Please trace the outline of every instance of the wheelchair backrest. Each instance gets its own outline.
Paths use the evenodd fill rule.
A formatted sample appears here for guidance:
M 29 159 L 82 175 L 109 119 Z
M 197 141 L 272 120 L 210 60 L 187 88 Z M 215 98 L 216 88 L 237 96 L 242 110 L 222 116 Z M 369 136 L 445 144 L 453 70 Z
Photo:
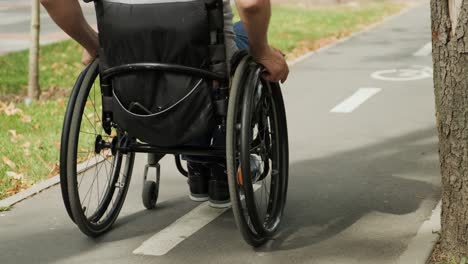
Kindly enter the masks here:
M 172 1 L 150 0 L 95 0 L 100 44 L 101 48 L 99 52 L 101 73 L 123 65 L 142 63 L 158 63 L 182 66 L 209 71 L 218 75 L 227 77 L 226 53 L 224 43 L 223 0 L 184 0 Z M 211 121 L 201 122 L 201 119 L 212 118 L 211 102 L 194 97 L 211 97 L 212 82 L 196 76 L 166 71 L 138 72 L 133 71 L 114 76 L 109 81 L 114 96 L 117 101 L 114 105 L 118 110 L 114 115 L 125 129 L 130 130 L 136 126 L 129 115 L 124 118 L 125 112 L 138 115 L 166 116 L 169 111 L 173 112 L 171 119 L 172 127 L 166 129 L 175 129 L 174 124 L 183 123 L 179 129 L 199 131 L 204 129 L 193 127 L 195 122 L 213 125 Z M 174 143 L 162 142 L 170 145 L 179 144 L 194 137 L 190 135 L 179 135 L 173 139 Z M 185 111 L 190 111 L 191 105 L 206 117 L 190 115 Z M 176 105 L 185 105 L 183 113 L 174 113 Z M 176 116 L 185 117 L 192 116 L 188 119 L 177 120 Z M 148 141 L 150 135 L 138 135 Z M 141 124 L 140 129 L 146 128 Z

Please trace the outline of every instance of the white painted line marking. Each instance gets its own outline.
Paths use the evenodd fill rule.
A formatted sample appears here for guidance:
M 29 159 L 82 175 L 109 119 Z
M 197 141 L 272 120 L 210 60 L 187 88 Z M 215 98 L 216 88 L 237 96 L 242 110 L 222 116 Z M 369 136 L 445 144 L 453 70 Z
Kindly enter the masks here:
M 219 209 L 211 208 L 208 202 L 205 202 L 200 205 L 164 229 L 147 240 L 143 242 L 141 246 L 133 251 L 133 254 L 136 254 L 152 256 L 163 256 L 183 241 L 195 233 L 231 208 Z M 254 191 L 257 191 L 262 186 L 259 184 L 253 184 Z
M 425 79 L 432 78 L 433 74 L 433 69 L 430 67 L 418 65 L 413 65 L 413 66 L 406 68 L 395 69 L 383 70 L 377 71 L 371 74 L 371 77 L 378 80 L 399 82 L 402 81 L 412 81 Z
M 361 88 L 341 103 L 334 107 L 331 111 L 331 112 L 336 113 L 350 113 L 360 106 L 362 104 L 367 100 L 382 90 L 383 89 L 377 88 Z
M 432 52 L 432 42 L 429 42 L 420 49 L 413 54 L 413 56 L 422 57 L 429 56 Z
M 138 254 L 156 256 L 163 256 L 184 240 L 199 230 L 222 214 L 228 210 L 226 209 L 217 209 L 211 208 L 207 201 L 194 209 L 187 214 L 177 220 L 166 228 L 147 240 L 138 248 L 133 251 L 134 254 Z

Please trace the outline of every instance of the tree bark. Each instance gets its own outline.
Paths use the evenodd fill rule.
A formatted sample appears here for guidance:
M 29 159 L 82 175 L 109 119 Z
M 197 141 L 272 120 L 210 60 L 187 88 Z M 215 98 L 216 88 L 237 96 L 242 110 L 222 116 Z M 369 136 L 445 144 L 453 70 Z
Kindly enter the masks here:
M 40 94 L 39 81 L 39 44 L 40 22 L 40 11 L 39 0 L 31 0 L 32 5 L 31 8 L 31 42 L 29 54 L 29 71 L 28 94 L 28 102 L 34 99 L 38 99 Z
M 437 125 L 439 137 L 439 151 L 442 181 L 441 248 L 445 255 L 459 259 L 464 256 L 468 256 L 468 88 L 468 33 L 468 7 L 468 1 L 463 1 L 457 11 L 457 0 L 431 0 L 432 32 L 434 72 L 434 85 Z

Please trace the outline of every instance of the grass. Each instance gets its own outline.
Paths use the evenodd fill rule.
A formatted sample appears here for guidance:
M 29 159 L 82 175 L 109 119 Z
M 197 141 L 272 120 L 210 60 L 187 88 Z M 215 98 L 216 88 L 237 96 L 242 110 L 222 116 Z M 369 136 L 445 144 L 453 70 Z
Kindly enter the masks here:
M 439 262 L 433 262 L 433 264 L 465 264 L 467 263 L 467 259 L 465 257 L 461 258 L 461 260 L 459 261 L 454 257 L 449 260 L 443 260 Z
M 11 210 L 12 207 L 0 207 L 0 212 L 5 212 Z
M 77 44 L 70 40 L 42 47 L 40 54 L 40 86 L 44 92 L 41 100 L 28 106 L 18 103 L 14 104 L 7 101 L 24 96 L 27 84 L 27 63 L 28 55 L 26 51 L 0 56 L 0 123 L 3 128 L 0 132 L 0 199 L 15 193 L 43 179 L 58 174 L 59 146 L 62 122 L 68 95 L 75 80 L 82 67 L 79 62 L 81 57 L 81 50 Z M 308 9 L 282 6 L 273 8 L 273 16 L 270 28 L 270 34 L 271 44 L 283 50 L 288 54 L 288 58 L 292 58 L 343 37 L 400 10 L 402 6 L 383 1 L 364 5 L 359 8 L 343 7 L 333 7 Z
M 343 7 L 307 9 L 295 7 L 279 7 L 273 8 L 273 13 L 272 26 L 269 32 L 269 39 L 272 39 L 271 44 L 285 51 L 290 56 L 296 56 L 307 51 L 316 49 L 331 42 L 364 28 L 368 25 L 379 20 L 383 17 L 394 13 L 400 10 L 401 6 L 385 2 L 371 3 L 359 8 Z
M 40 52 L 40 59 L 39 63 L 40 67 L 40 87 L 45 90 L 55 87 L 66 88 L 68 89 L 76 77 L 77 73 L 82 67 L 80 63 L 81 55 L 81 50 L 78 44 L 71 41 L 65 41 L 55 44 L 42 46 Z M 24 51 L 9 54 L 5 56 L 0 56 L 0 97 L 11 94 L 22 95 L 26 94 L 28 79 L 28 52 Z
M 65 100 L 50 100 L 34 103 L 27 107 L 23 106 L 21 108 L 15 107 L 19 112 L 9 116 L 4 113 L 0 115 L 0 123 L 5 129 L 0 130 L 0 143 L 2 147 L 0 150 L 0 157 L 2 160 L 0 164 L 0 198 L 13 194 L 25 188 L 38 181 L 58 173 L 58 160 L 60 144 L 60 136 L 65 105 Z

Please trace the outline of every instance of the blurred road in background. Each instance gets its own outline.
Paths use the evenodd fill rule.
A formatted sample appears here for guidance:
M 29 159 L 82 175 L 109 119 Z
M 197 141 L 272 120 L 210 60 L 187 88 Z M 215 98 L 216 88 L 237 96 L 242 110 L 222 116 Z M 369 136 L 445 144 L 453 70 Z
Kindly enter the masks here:
M 29 48 L 30 42 L 30 24 L 31 4 L 31 0 L 0 0 L 0 54 L 21 50 Z M 67 38 L 67 35 L 62 32 L 53 22 L 43 7 L 41 7 L 41 44 L 45 44 L 62 40 Z M 92 3 L 86 4 L 81 1 L 85 15 L 85 16 L 90 23 L 94 25 L 96 20 L 95 18 L 94 7 Z

